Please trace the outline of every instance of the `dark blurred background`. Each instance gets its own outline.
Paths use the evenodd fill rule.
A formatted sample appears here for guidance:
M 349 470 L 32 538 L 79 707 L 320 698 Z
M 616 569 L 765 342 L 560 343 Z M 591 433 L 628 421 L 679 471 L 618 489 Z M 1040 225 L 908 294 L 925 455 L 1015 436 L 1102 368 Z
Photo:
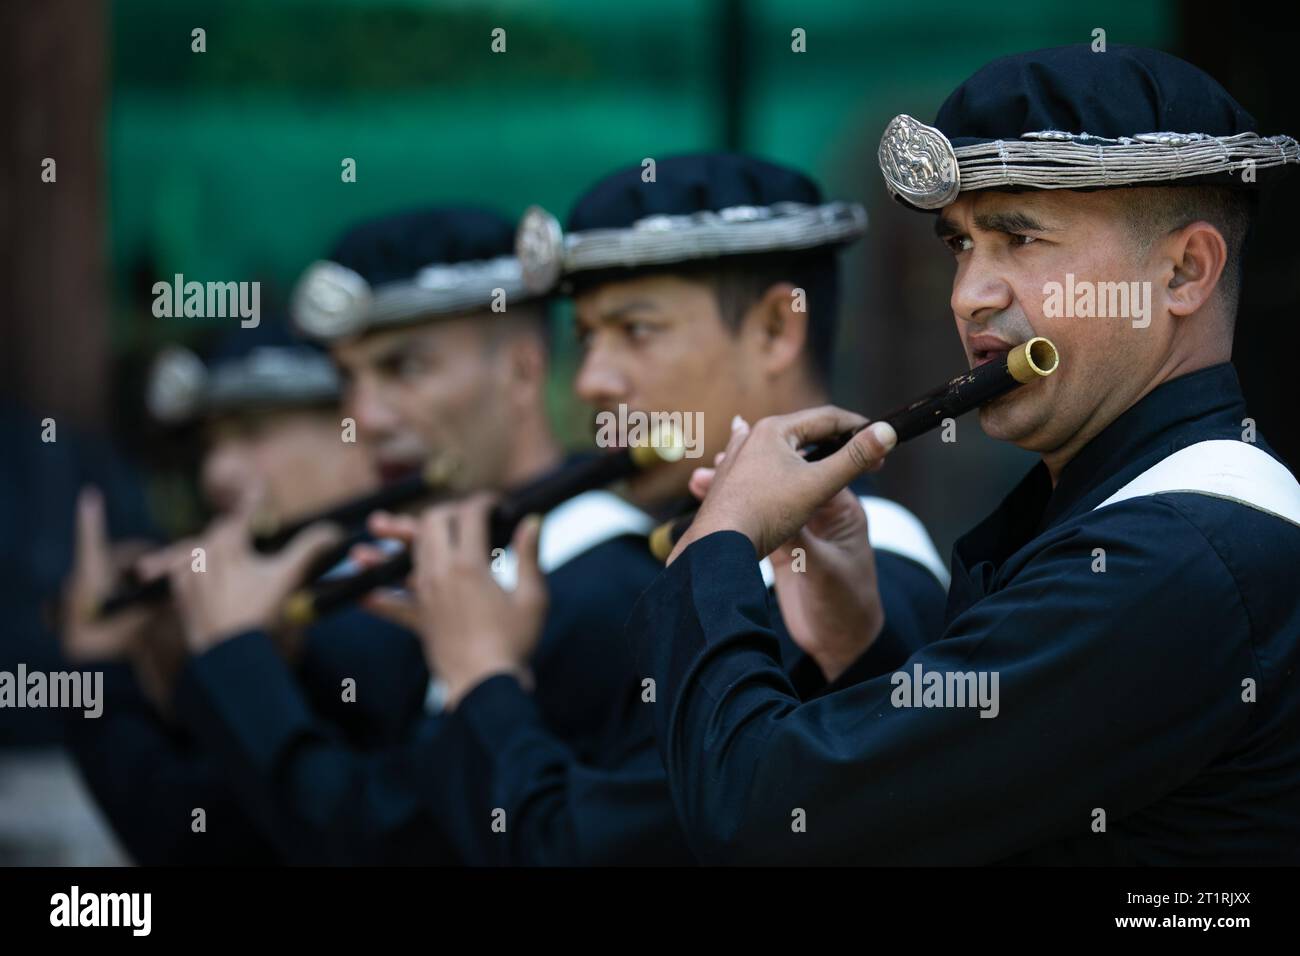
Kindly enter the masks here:
M 1183 3 L 884 3 L 871 0 L 657 0 L 649 4 L 592 0 L 128 0 L 7 0 L 0 12 L 0 289 L 3 293 L 0 378 L 0 669 L 39 665 L 49 641 L 36 610 L 67 570 L 74 490 L 89 479 L 109 489 L 114 531 L 180 530 L 195 517 L 179 468 L 185 454 L 148 426 L 140 398 L 146 364 L 164 341 L 200 342 L 214 331 L 197 320 L 153 318 L 151 285 L 179 273 L 196 280 L 261 279 L 264 316 L 282 304 L 298 272 L 351 220 L 411 203 L 482 200 L 513 216 L 535 201 L 562 215 L 577 192 L 612 168 L 685 150 L 736 148 L 802 167 L 824 182 L 829 196 L 864 201 L 873 219 L 870 234 L 846 254 L 847 295 L 836 375 L 837 401 L 869 414 L 913 396 L 964 367 L 947 302 L 952 267 L 933 239 L 929 220 L 888 202 L 874 158 L 881 130 L 896 112 L 931 119 L 945 94 L 982 63 L 1006 53 L 1093 39 L 1161 47 L 1206 68 L 1257 116 L 1260 132 L 1300 134 L 1295 68 L 1299 35 L 1278 29 L 1271 15 Z M 1260 430 L 1292 464 L 1300 460 L 1294 364 L 1300 261 L 1293 230 L 1300 207 L 1300 177 L 1293 176 L 1265 202 L 1247 264 L 1235 359 Z M 991 508 L 1031 459 L 985 438 L 972 418 L 959 426 L 958 451 L 941 454 L 933 433 L 893 456 L 880 484 L 928 522 L 944 555 L 957 535 Z M 0 710 L 0 748 L 53 744 L 59 731 L 47 713 Z M 561 334 L 552 405 L 572 442 L 584 434 L 566 383 L 573 366 L 572 336 Z M 40 421 L 57 420 L 58 443 L 40 443 Z M 489 52 L 491 30 L 507 30 L 507 53 Z M 791 29 L 807 31 L 807 53 L 791 53 Z M 339 181 L 344 157 L 357 160 L 357 182 Z M 39 178 L 45 157 L 57 160 L 57 184 Z M 190 51 L 194 28 L 206 30 L 206 53 Z M 0 762 L 0 827 L 7 795 Z

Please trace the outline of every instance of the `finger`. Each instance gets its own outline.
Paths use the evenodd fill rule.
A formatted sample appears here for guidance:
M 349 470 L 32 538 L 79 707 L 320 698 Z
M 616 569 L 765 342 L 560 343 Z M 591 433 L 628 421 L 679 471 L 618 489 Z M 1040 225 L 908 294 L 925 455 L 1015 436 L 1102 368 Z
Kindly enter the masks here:
M 518 558 L 517 582 L 514 591 L 515 599 L 523 605 L 536 608 L 545 604 L 547 593 L 544 574 L 540 568 L 539 557 L 539 546 L 542 521 L 539 515 L 530 515 L 518 527 L 513 537 L 513 546 Z
M 178 606 L 182 607 L 186 606 L 192 591 L 192 585 L 196 576 L 191 567 L 189 561 L 178 558 L 167 569 L 166 575 L 169 580 L 170 590 L 172 595 Z
M 113 567 L 132 567 L 143 557 L 158 550 L 159 546 L 157 542 L 138 539 L 133 539 L 112 544 L 109 550 L 112 561 Z
M 307 569 L 322 553 L 338 544 L 344 537 L 341 529 L 332 524 L 321 522 L 310 525 L 301 531 L 291 539 L 274 560 L 275 573 L 289 586 L 298 583 L 306 573 Z
M 422 517 L 416 543 L 415 560 L 420 579 L 425 580 L 434 580 L 444 575 L 451 548 L 450 513 L 450 505 L 442 505 L 428 509 Z
M 169 567 L 175 562 L 177 549 L 174 545 L 152 551 L 139 557 L 133 565 L 136 576 L 146 582 L 165 575 Z
M 419 520 L 411 515 L 396 515 L 381 511 L 372 513 L 367 520 L 367 526 L 370 533 L 376 538 L 393 538 L 409 543 L 416 538 L 419 528 Z
M 897 443 L 897 435 L 893 427 L 886 422 L 881 421 L 873 423 L 856 434 L 840 449 L 820 462 L 813 463 L 810 467 L 817 469 L 828 484 L 844 486 L 866 471 L 879 470 L 885 457 Z
M 690 493 L 701 502 L 706 496 L 713 482 L 716 473 L 715 469 L 702 467 L 694 469 L 688 484 Z
M 102 588 L 107 582 L 110 573 L 106 525 L 102 495 L 96 487 L 88 485 L 78 495 L 74 568 L 75 577 L 89 588 Z
M 750 426 L 739 416 L 734 416 L 732 423 L 732 429 L 726 446 L 720 454 L 721 463 L 715 470 L 724 472 L 730 467 L 729 463 L 734 463 L 736 455 L 747 439 L 750 433 Z
M 835 540 L 859 534 L 866 525 L 866 517 L 861 501 L 852 490 L 844 487 L 816 510 L 809 518 L 804 527 L 813 537 L 825 540 Z
M 360 569 L 364 569 L 385 563 L 391 558 L 390 554 L 383 549 L 373 544 L 359 543 L 351 548 L 348 555 L 349 559 Z
M 410 592 L 401 589 L 383 588 L 371 592 L 361 602 L 363 608 L 379 617 L 383 618 L 409 630 L 417 630 L 419 621 L 419 607 Z
M 826 405 L 768 419 L 790 446 L 797 449 L 809 444 L 828 440 L 866 424 L 869 420 L 862 416 L 835 406 Z

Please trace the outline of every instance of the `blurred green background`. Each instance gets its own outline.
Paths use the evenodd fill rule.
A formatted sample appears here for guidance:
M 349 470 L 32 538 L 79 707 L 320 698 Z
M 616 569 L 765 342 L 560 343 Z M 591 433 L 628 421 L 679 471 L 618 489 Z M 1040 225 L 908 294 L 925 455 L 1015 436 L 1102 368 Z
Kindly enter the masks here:
M 1085 40 L 1101 24 L 1115 41 L 1160 45 L 1169 35 L 1170 15 L 1164 4 L 1101 3 L 1084 12 L 1024 1 L 997 4 L 999 30 L 988 30 L 988 7 L 947 0 L 920 5 L 827 0 L 732 2 L 657 0 L 652 4 L 613 4 L 599 0 L 460 2 L 453 0 L 238 0 L 217 4 L 185 0 L 129 0 L 113 4 L 108 152 L 111 260 L 118 306 L 132 304 L 133 276 L 183 273 L 199 280 L 256 276 L 283 295 L 298 273 L 349 221 L 410 203 L 480 199 L 514 215 L 535 201 L 562 213 L 577 192 L 614 167 L 690 149 L 746 149 L 811 171 L 833 192 L 877 204 L 884 196 L 870 158 L 884 120 L 902 110 L 930 117 L 946 92 L 977 66 L 1004 52 Z M 145 329 L 123 320 L 114 331 L 127 348 Z M 189 36 L 195 26 L 206 30 L 207 53 L 192 53 Z M 807 53 L 791 53 L 791 29 L 807 31 Z M 357 160 L 357 182 L 341 182 L 342 158 Z M 507 52 L 490 52 L 490 33 L 505 28 Z
M 283 286 L 350 220 L 411 202 L 482 198 L 512 213 L 535 201 L 561 211 L 585 184 L 616 166 L 684 150 L 731 148 L 750 150 L 810 170 L 836 189 L 874 202 L 882 193 L 873 171 L 857 164 L 879 133 L 881 119 L 906 110 L 928 118 L 948 91 L 975 68 L 1001 53 L 1089 39 L 1091 28 L 1105 26 L 1111 41 L 1160 45 L 1169 38 L 1171 16 L 1164 3 L 1096 2 L 1085 12 L 1025 1 L 997 4 L 998 30 L 988 30 L 988 6 L 943 0 L 922 5 L 830 0 L 727 2 L 660 0 L 648 5 L 586 0 L 309 0 L 238 0 L 217 4 L 184 0 L 129 0 L 112 5 L 111 106 L 108 130 L 112 262 L 121 289 L 140 257 L 151 257 L 162 274 L 181 271 L 201 279 L 257 273 Z M 189 35 L 194 27 L 206 29 L 207 53 L 191 53 Z M 357 183 L 340 182 L 342 157 L 358 160 Z M 791 53 L 791 29 L 807 31 L 807 53 Z M 490 33 L 505 28 L 507 52 L 490 52 Z
M 955 373 L 964 363 L 947 309 L 948 260 L 935 254 L 927 219 L 904 214 L 887 201 L 874 160 L 880 130 L 899 111 L 930 119 L 948 91 L 986 61 L 1008 52 L 1090 40 L 1095 27 L 1105 28 L 1108 42 L 1169 46 L 1177 13 L 1171 4 L 1116 1 L 1073 7 L 1016 0 L 994 6 L 949 0 L 914 5 L 834 0 L 611 3 L 594 0 L 312 0 L 239 0 L 217 4 L 185 0 L 131 0 L 111 6 L 111 83 L 106 139 L 114 349 L 127 373 L 118 375 L 119 408 L 140 388 L 146 357 L 165 340 L 202 337 L 197 320 L 157 320 L 149 312 L 152 282 L 180 273 L 197 280 L 262 280 L 264 313 L 285 300 L 299 271 L 353 220 L 416 203 L 483 201 L 512 216 L 537 202 L 563 216 L 573 198 L 598 177 L 620 166 L 688 150 L 740 149 L 803 168 L 821 181 L 830 195 L 866 202 L 875 222 L 870 237 L 846 254 L 846 296 L 836 379 L 838 401 L 865 410 L 895 404 Z M 883 483 L 934 523 L 941 548 L 998 496 L 1027 461 L 1017 450 L 996 447 L 972 426 L 962 464 L 927 469 L 924 449 L 905 459 Z M 587 432 L 583 412 L 568 396 L 574 351 L 561 328 L 550 404 L 565 438 L 576 445 Z M 191 30 L 206 30 L 206 53 L 191 53 Z M 344 157 L 357 160 L 356 183 L 340 180 Z M 506 30 L 506 53 L 491 52 L 492 30 Z M 806 33 L 806 53 L 791 51 L 795 28 Z M 970 492 L 957 503 L 949 493 L 954 479 Z

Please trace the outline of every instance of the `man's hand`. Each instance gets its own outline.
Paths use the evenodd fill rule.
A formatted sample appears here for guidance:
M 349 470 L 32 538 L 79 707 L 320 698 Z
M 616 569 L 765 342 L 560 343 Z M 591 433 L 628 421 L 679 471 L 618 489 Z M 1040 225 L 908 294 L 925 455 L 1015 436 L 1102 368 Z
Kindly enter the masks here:
M 786 415 L 764 418 L 749 429 L 735 428 L 705 499 L 690 527 L 670 555 L 669 564 L 693 541 L 720 530 L 738 530 L 751 540 L 759 557 L 765 557 L 795 535 L 817 509 L 862 472 L 877 470 L 896 441 L 896 433 L 887 423 L 877 422 L 857 433 L 846 445 L 820 462 L 807 462 L 798 449 L 866 423 L 865 418 L 829 405 Z
M 548 601 L 546 583 L 538 564 L 539 517 L 527 518 L 516 531 L 512 545 L 518 564 L 517 582 L 513 591 L 505 591 L 493 576 L 489 555 L 488 520 L 493 501 L 489 495 L 477 495 L 460 502 L 435 506 L 423 514 L 414 548 L 414 590 L 419 608 L 421 637 L 430 669 L 445 681 L 448 691 L 447 707 L 454 708 L 467 692 L 491 675 L 511 672 L 529 682 L 526 663 L 540 637 Z
M 418 634 L 420 630 L 420 610 L 409 588 L 399 587 L 387 587 L 374 589 L 361 600 L 361 606 L 372 614 Z M 418 537 L 420 522 L 415 516 L 378 511 L 371 514 L 367 520 L 368 531 L 378 541 L 401 541 L 410 549 Z M 350 560 L 359 568 L 364 570 L 386 562 L 394 556 L 393 552 L 376 543 L 362 543 L 354 546 L 349 553 Z
M 771 554 L 776 595 L 783 619 L 794 642 L 817 663 L 829 683 L 834 681 L 873 644 L 886 622 L 877 584 L 874 553 L 869 542 L 867 521 L 860 500 L 845 488 L 814 512 L 803 528 Z
M 283 602 L 302 581 L 302 577 L 317 556 L 340 539 L 342 533 L 334 526 L 319 524 L 307 527 L 275 554 L 261 555 L 253 551 L 251 528 L 256 508 L 247 501 L 231 515 L 217 520 L 202 537 L 180 543 L 172 549 L 169 571 L 173 596 L 180 614 L 188 647 L 196 654 L 240 633 L 252 629 L 270 629 L 276 622 Z M 194 570 L 193 548 L 203 548 L 205 570 Z
M 140 641 L 143 634 L 160 615 L 159 607 L 144 605 L 126 608 L 103 620 L 96 618 L 97 607 L 110 593 L 120 572 L 131 565 L 149 546 L 139 541 L 112 549 L 108 541 L 103 498 L 98 489 L 88 486 L 81 491 L 77 503 L 75 553 L 72 572 L 64 587 L 61 611 L 61 647 L 68 660 L 75 663 L 96 662 L 126 658 Z
M 844 488 L 813 512 L 803 527 L 769 554 L 774 570 L 774 584 L 783 619 L 794 642 L 817 663 L 829 683 L 835 680 L 872 645 L 884 626 L 884 613 L 878 590 L 873 551 L 869 542 L 866 515 L 856 495 Z M 690 489 L 697 497 L 705 500 L 727 455 L 725 451 L 716 456 L 714 469 L 700 468 L 692 475 Z M 733 447 L 742 444 L 750 426 L 738 418 L 733 424 Z

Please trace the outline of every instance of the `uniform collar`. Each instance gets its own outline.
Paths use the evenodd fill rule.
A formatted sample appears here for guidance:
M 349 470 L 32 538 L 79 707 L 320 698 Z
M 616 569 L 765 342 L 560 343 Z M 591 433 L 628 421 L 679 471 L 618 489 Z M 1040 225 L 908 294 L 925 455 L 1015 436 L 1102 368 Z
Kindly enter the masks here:
M 1245 406 L 1235 369 L 1226 362 L 1181 376 L 1157 387 L 1106 427 L 1066 465 L 1054 489 L 1046 465 L 1037 463 L 990 516 L 957 541 L 955 552 L 969 566 L 971 560 L 990 560 L 999 565 L 1038 533 L 1091 509 L 1136 476 L 1177 449 L 1209 438 L 1240 438 Z
M 1114 491 L 1175 450 L 1212 437 L 1223 437 L 1224 428 L 1232 430 L 1232 437 L 1239 437 L 1246 408 L 1235 369 L 1228 363 L 1211 366 L 1163 383 L 1113 421 L 1066 465 L 1041 517 L 1042 530 L 1066 517 L 1096 506 Z M 1044 479 L 1048 477 L 1046 467 L 1040 463 Z

